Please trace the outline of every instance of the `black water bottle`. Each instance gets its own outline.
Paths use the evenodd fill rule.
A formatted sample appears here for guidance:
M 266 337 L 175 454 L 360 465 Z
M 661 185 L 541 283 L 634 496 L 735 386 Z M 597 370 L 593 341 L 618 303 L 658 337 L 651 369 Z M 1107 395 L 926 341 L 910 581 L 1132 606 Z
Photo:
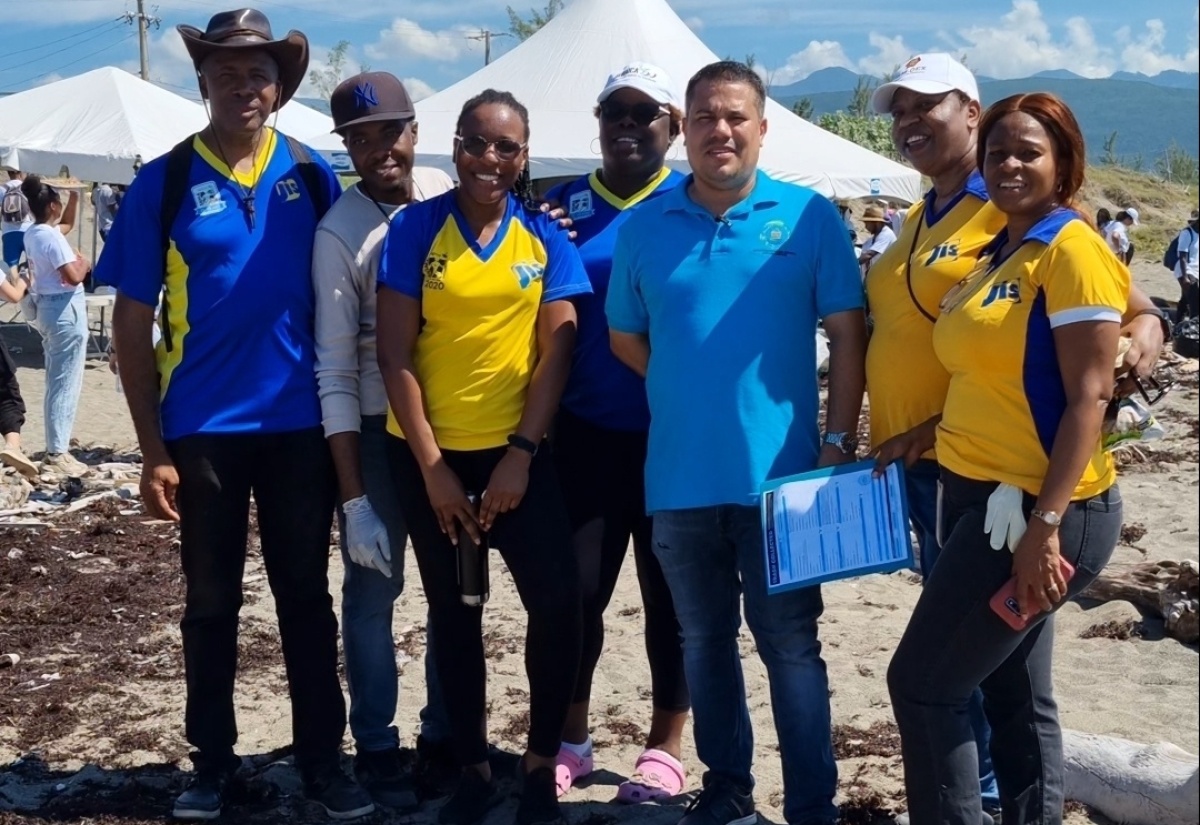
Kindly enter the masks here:
M 481 534 L 481 542 L 476 544 L 466 529 L 460 526 L 457 544 L 457 566 L 460 597 L 464 605 L 480 607 L 487 602 L 490 594 L 489 589 L 488 549 L 486 534 Z M 478 513 L 478 496 L 468 493 L 467 497 L 474 511 Z

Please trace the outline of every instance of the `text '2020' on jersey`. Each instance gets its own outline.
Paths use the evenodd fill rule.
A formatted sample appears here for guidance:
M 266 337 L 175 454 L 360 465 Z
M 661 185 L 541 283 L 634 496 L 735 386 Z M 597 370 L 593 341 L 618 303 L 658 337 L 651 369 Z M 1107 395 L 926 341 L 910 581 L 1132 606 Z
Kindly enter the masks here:
M 166 292 L 163 323 L 169 333 L 157 347 L 163 435 L 168 440 L 195 434 L 285 432 L 320 425 L 321 418 L 314 367 L 314 296 L 311 278 L 311 251 L 317 220 L 316 208 L 285 142 L 268 129 L 254 160 L 255 174 L 235 173 L 197 136 L 183 203 L 169 231 L 170 245 L 165 260 L 158 240 L 168 157 L 160 157 L 143 168 L 125 196 L 97 267 L 96 279 L 114 285 L 123 296 L 155 307 Z M 328 204 L 341 193 L 335 174 L 313 153 Z M 242 198 L 253 197 L 254 221 L 249 221 Z
M 386 238 L 378 278 L 379 285 L 421 301 L 422 324 L 413 357 L 423 392 L 428 418 L 440 448 L 467 451 L 503 446 L 520 421 L 537 356 L 536 323 L 541 304 L 591 292 L 579 255 L 565 231 L 544 214 L 526 209 L 512 194 L 508 198 L 506 212 L 493 238 L 481 248 L 456 202 L 456 191 L 408 207 L 394 218 Z M 389 411 L 388 431 L 403 436 L 393 411 Z
M 1005 216 L 990 203 L 982 177 L 974 171 L 959 194 L 939 211 L 933 210 L 937 194 L 932 190 L 908 212 L 897 241 L 879 257 L 865 279 L 867 302 L 875 324 L 867 352 L 866 367 L 872 445 L 878 445 L 921 424 L 942 411 L 950 378 L 933 351 L 933 328 L 942 298 L 974 269 L 981 251 L 1004 226 Z M 932 449 L 925 457 L 935 457 Z
M 664 168 L 646 187 L 626 199 L 620 198 L 606 188 L 595 171 L 547 193 L 547 201 L 561 205 L 572 219 L 576 243 L 594 293 L 577 298 L 578 330 L 571 371 L 561 402 L 564 409 L 597 426 L 624 432 L 644 432 L 649 428 L 650 416 L 643 379 L 616 358 L 611 349 L 605 306 L 618 230 L 639 204 L 652 201 L 673 189 L 686 179 L 684 175 Z
M 1068 324 L 1088 322 L 1120 322 L 1127 305 L 1131 281 L 1129 271 L 1110 253 L 1101 237 L 1071 210 L 1059 209 L 1047 216 L 1027 232 L 1020 246 L 1003 260 L 998 257 L 1008 237 L 1003 231 L 986 250 L 962 293 L 950 297 L 934 329 L 935 352 L 952 377 L 938 434 L 938 461 L 949 470 L 972 479 L 1008 483 L 1036 496 L 1040 491 L 1067 402 L 1053 331 Z M 1116 480 L 1112 460 L 1097 438 L 1091 457 L 1071 499 L 1083 500 L 1106 490 Z

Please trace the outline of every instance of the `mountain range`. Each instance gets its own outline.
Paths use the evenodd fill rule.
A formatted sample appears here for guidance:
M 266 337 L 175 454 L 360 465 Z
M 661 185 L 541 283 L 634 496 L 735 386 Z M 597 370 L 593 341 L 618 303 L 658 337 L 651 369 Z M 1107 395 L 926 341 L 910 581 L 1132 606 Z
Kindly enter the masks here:
M 1154 76 L 1119 71 L 1110 78 L 1095 79 L 1085 78 L 1066 70 L 1051 70 L 1021 79 L 998 80 L 984 76 L 978 76 L 981 99 L 985 105 L 1019 92 L 1046 91 L 1056 93 L 1070 106 L 1080 123 L 1091 159 L 1098 160 L 1104 153 L 1104 143 L 1113 132 L 1117 133 L 1115 152 L 1126 163 L 1135 163 L 1138 158 L 1150 169 L 1155 160 L 1174 143 L 1195 157 L 1200 155 L 1200 73 L 1166 71 Z M 861 76 L 873 84 L 880 82 L 877 77 L 857 74 L 846 69 L 834 67 L 821 70 L 796 83 L 771 87 L 770 95 L 788 108 L 802 97 L 812 101 L 814 116 L 847 108 Z

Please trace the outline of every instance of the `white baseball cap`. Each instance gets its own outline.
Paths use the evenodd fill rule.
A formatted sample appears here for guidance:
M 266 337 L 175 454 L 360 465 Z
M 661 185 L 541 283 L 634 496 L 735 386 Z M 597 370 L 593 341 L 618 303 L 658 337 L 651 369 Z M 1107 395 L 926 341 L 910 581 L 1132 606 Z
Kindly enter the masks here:
M 897 89 L 907 89 L 920 94 L 940 94 L 958 90 L 974 101 L 980 101 L 978 85 L 974 76 L 964 65 L 946 53 L 927 53 L 914 56 L 907 61 L 892 80 L 877 87 L 872 96 L 872 107 L 877 114 L 885 114 L 890 111 L 893 97 Z
M 1124 210 L 1128 215 L 1132 221 L 1134 227 L 1139 225 L 1139 219 L 1140 215 L 1137 209 L 1132 207 L 1130 207 Z
M 678 107 L 680 103 L 669 75 L 662 69 L 652 64 L 637 62 L 628 65 L 609 77 L 598 99 L 598 103 L 602 103 L 618 89 L 629 88 L 643 92 L 656 103 Z

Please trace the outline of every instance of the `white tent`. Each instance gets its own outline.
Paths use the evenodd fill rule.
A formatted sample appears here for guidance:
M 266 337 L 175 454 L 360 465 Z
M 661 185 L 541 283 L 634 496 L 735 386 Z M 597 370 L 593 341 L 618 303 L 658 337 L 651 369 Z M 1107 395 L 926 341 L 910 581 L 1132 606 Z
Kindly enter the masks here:
M 531 122 L 531 170 L 535 178 L 584 174 L 599 166 L 598 152 L 593 149 L 597 126 L 593 111 L 596 97 L 608 75 L 631 62 L 642 61 L 658 64 L 670 74 L 681 94 L 688 78 L 703 66 L 719 59 L 681 20 L 664 0 L 575 0 L 531 38 L 474 74 L 416 104 L 420 128 L 417 161 L 453 172 L 450 156 L 456 120 L 464 102 L 487 87 L 509 91 L 529 109 Z M 759 165 L 777 177 L 809 186 L 829 196 L 848 197 L 880 195 L 911 202 L 919 197 L 920 177 L 917 172 L 825 131 L 800 118 L 772 100 L 767 103 L 769 128 Z M 309 135 L 307 139 L 342 171 L 351 167 L 338 137 Z M 668 164 L 686 171 L 687 165 L 682 146 L 677 146 Z
M 70 175 L 81 180 L 127 183 L 133 178 L 135 157 L 147 161 L 164 153 L 187 134 L 202 129 L 206 122 L 204 112 L 198 105 L 115 67 L 105 67 L 0 99 L 0 163 L 28 172 L 54 176 L 66 167 Z
M 145 163 L 169 151 L 177 142 L 208 125 L 203 106 L 115 67 L 105 67 L 0 99 L 0 164 L 28 172 L 56 177 L 65 166 L 71 175 L 79 180 L 130 183 L 138 155 Z M 332 118 L 293 100 L 280 110 L 276 126 L 287 135 L 302 136 L 328 132 L 332 127 Z

